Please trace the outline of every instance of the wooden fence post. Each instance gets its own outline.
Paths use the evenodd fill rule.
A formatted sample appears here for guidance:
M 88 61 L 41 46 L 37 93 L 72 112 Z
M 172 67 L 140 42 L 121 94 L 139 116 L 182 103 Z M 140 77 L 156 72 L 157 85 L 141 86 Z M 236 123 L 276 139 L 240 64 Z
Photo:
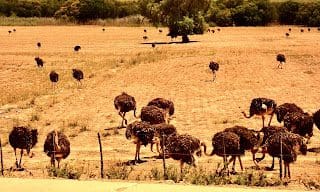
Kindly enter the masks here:
M 100 134 L 98 131 L 97 136 L 98 134 L 98 139 L 100 151 L 100 156 L 101 170 L 101 178 L 104 178 L 104 174 L 103 159 L 102 148 Z
M 1 137 L 0 139 L 0 148 L 1 162 L 1 173 L 3 177 L 4 175 L 3 162 L 3 155 L 2 148 Z
M 165 159 L 165 135 L 162 135 L 162 142 L 163 140 L 162 144 L 162 148 L 163 158 L 162 157 L 163 163 L 164 177 L 165 180 L 167 180 L 166 166 Z

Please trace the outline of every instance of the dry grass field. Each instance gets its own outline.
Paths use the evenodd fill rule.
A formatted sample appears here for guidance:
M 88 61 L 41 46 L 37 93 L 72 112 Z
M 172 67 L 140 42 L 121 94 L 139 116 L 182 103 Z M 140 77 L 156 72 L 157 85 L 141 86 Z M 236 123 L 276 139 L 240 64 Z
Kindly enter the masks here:
M 205 141 L 211 151 L 211 138 L 214 133 L 234 125 L 242 125 L 259 130 L 262 125 L 260 116 L 246 120 L 240 112 L 249 110 L 251 99 L 258 97 L 273 98 L 279 105 L 285 102 L 294 102 L 308 112 L 312 113 L 319 109 L 320 87 L 319 81 L 320 65 L 320 33 L 314 28 L 309 32 L 300 33 L 300 28 L 294 26 L 289 38 L 285 37 L 286 27 L 221 28 L 220 32 L 189 37 L 194 43 L 184 44 L 177 43 L 167 44 L 157 44 L 155 49 L 144 43 L 159 42 L 172 42 L 166 35 L 166 28 L 161 35 L 156 28 L 147 28 L 148 41 L 143 40 L 144 33 L 142 28 L 107 27 L 105 33 L 100 26 L 47 26 L 42 27 L 15 27 L 18 31 L 9 35 L 7 31 L 14 27 L 0 27 L 0 134 L 4 149 L 4 165 L 7 170 L 14 165 L 14 153 L 8 141 L 8 134 L 14 125 L 29 125 L 39 130 L 39 141 L 34 149 L 35 157 L 30 159 L 23 156 L 23 166 L 31 172 L 4 172 L 9 177 L 23 177 L 44 178 L 48 177 L 46 166 L 50 165 L 50 160 L 43 152 L 43 144 L 47 133 L 54 129 L 62 130 L 69 136 L 71 143 L 71 153 L 68 159 L 62 161 L 62 165 L 67 164 L 81 168 L 84 172 L 83 179 L 99 178 L 99 151 L 97 137 L 98 130 L 102 135 L 103 151 L 108 170 L 113 162 L 125 162 L 134 158 L 135 146 L 124 137 L 124 128 L 117 131 L 105 129 L 119 126 L 121 120 L 114 108 L 113 98 L 124 91 L 134 96 L 138 106 L 138 111 L 152 99 L 156 97 L 164 97 L 174 101 L 176 109 L 174 123 L 180 133 L 188 133 Z M 306 156 L 299 156 L 297 162 L 291 166 L 292 178 L 290 188 L 304 188 L 300 181 L 308 178 L 320 181 L 320 158 L 314 153 L 310 153 Z M 147 162 L 132 167 L 133 171 L 129 179 L 140 179 L 154 167 L 161 169 L 162 161 L 152 158 L 155 154 L 143 147 L 140 154 Z M 201 157 L 199 165 L 215 170 L 222 157 Z M 216 81 L 212 82 L 212 75 L 208 68 L 209 61 L 215 59 L 220 65 Z M 78 86 L 71 73 L 72 68 L 82 69 L 85 75 L 82 85 Z M 61 78 L 53 91 L 48 75 L 51 70 L 58 72 Z M 287 62 L 282 70 L 277 68 L 276 54 L 283 53 L 287 56 Z M 314 136 L 309 147 L 320 147 L 320 131 L 314 126 Z M 38 69 L 33 58 L 38 55 L 45 60 L 44 68 Z M 246 169 L 252 167 L 251 153 L 247 153 L 243 160 Z M 269 166 L 272 158 L 268 157 L 260 165 Z M 77 43 L 83 48 L 77 53 L 72 49 Z M 169 159 L 167 164 L 178 167 L 178 162 Z M 133 113 L 127 113 L 128 121 L 134 121 Z M 277 175 L 279 169 L 276 163 L 276 171 L 266 173 Z M 41 50 L 36 47 L 37 41 L 42 43 Z M 275 117 L 271 124 L 279 125 Z

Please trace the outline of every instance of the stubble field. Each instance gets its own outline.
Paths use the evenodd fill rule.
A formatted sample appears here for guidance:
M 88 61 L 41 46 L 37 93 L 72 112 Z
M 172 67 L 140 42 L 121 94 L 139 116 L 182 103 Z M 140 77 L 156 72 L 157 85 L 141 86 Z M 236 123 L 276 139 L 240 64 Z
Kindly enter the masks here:
M 113 98 L 124 91 L 136 98 L 138 111 L 152 99 L 158 97 L 168 98 L 174 102 L 176 110 L 174 122 L 179 132 L 193 135 L 206 142 L 211 151 L 211 139 L 214 133 L 235 125 L 241 125 L 260 130 L 262 124 L 260 116 L 246 120 L 240 112 L 249 110 L 251 99 L 259 96 L 274 99 L 279 105 L 285 102 L 293 102 L 311 114 L 319 109 L 320 88 L 319 81 L 320 32 L 313 28 L 310 32 L 300 33 L 300 28 L 294 26 L 289 37 L 285 37 L 288 27 L 221 28 L 221 32 L 209 33 L 199 36 L 191 36 L 192 43 L 187 44 L 173 43 L 166 35 L 166 28 L 162 34 L 155 28 L 146 28 L 148 32 L 144 33 L 142 28 L 108 27 L 104 33 L 99 26 L 53 26 L 49 27 L 16 27 L 17 32 L 8 35 L 9 27 L 0 27 L 0 132 L 4 153 L 4 165 L 7 170 L 14 165 L 14 153 L 8 141 L 8 134 L 14 125 L 29 125 L 39 130 L 39 141 L 34 149 L 35 157 L 31 159 L 23 156 L 23 166 L 31 172 L 14 172 L 6 171 L 7 176 L 44 178 L 48 177 L 46 166 L 50 165 L 50 160 L 43 152 L 43 144 L 47 133 L 54 129 L 63 130 L 71 140 L 71 153 L 68 159 L 62 161 L 62 165 L 67 164 L 80 168 L 85 172 L 83 179 L 99 178 L 99 151 L 97 137 L 97 131 L 102 134 L 103 152 L 107 168 L 115 163 L 126 162 L 134 158 L 135 146 L 124 137 L 124 128 L 117 131 L 111 129 L 120 125 L 120 118 L 114 108 Z M 320 181 L 319 157 L 314 153 L 310 153 L 305 156 L 299 156 L 297 162 L 291 166 L 292 188 L 301 187 L 301 180 L 310 178 Z M 161 168 L 162 161 L 151 157 L 156 155 L 147 147 L 141 149 L 141 155 L 147 162 L 133 166 L 129 179 L 136 179 L 141 175 L 146 175 L 155 167 Z M 221 157 L 200 157 L 199 165 L 215 170 L 218 163 L 222 161 Z M 78 86 L 71 74 L 72 67 L 82 69 L 85 75 L 82 85 Z M 212 82 L 212 75 L 208 68 L 209 60 L 216 60 L 220 65 L 216 81 Z M 60 81 L 53 91 L 48 75 L 52 69 L 60 74 Z M 282 70 L 277 68 L 276 54 L 281 53 L 286 54 L 287 62 Z M 320 147 L 320 133 L 314 125 L 314 134 L 309 147 Z M 45 61 L 43 69 L 37 68 L 33 58 L 38 55 Z M 251 153 L 247 153 L 243 160 L 246 169 L 252 167 Z M 269 166 L 272 158 L 268 157 L 260 165 Z M 77 53 L 72 49 L 77 43 L 83 48 Z M 167 164 L 178 167 L 178 163 L 169 159 Z M 134 120 L 133 113 L 127 113 L 129 122 Z M 276 171 L 266 173 L 277 176 L 278 168 L 276 163 Z M 147 43 L 159 42 L 154 49 Z M 36 42 L 42 42 L 42 47 L 38 50 Z M 279 125 L 275 117 L 271 124 Z M 142 40 L 144 35 L 148 35 L 148 41 Z

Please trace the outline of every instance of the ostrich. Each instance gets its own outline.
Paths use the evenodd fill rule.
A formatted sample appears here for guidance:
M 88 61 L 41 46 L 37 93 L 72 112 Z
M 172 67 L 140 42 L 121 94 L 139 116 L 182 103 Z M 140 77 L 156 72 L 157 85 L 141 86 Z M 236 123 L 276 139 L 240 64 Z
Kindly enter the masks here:
M 9 135 L 9 142 L 12 147 L 13 147 L 16 159 L 16 166 L 17 168 L 21 168 L 21 162 L 24 148 L 25 150 L 26 148 L 27 153 L 31 159 L 33 157 L 33 153 L 31 152 L 30 154 L 30 151 L 36 144 L 38 140 L 38 133 L 37 129 L 33 129 L 29 127 L 25 127 L 21 126 L 19 127 L 13 127 L 13 128 Z M 19 164 L 17 159 L 16 150 L 17 148 L 21 149 Z
M 80 45 L 76 45 L 74 48 L 74 51 L 77 52 L 81 49 L 81 46 Z
M 172 116 L 173 115 L 175 110 L 174 107 L 174 103 L 172 101 L 162 98 L 156 98 L 152 100 L 148 103 L 148 106 L 152 106 L 150 105 L 156 106 L 160 108 L 165 110 L 169 115 L 170 116 Z
M 311 30 L 311 28 L 308 28 L 308 32 L 312 31 Z
M 277 106 L 276 110 L 275 108 L 275 112 L 277 119 L 277 120 L 280 124 L 283 120 L 284 116 L 288 113 L 296 112 L 300 112 L 303 113 L 303 110 L 295 104 L 293 103 L 284 103 L 284 104 Z
M 276 60 L 280 62 L 278 66 L 278 68 L 282 69 L 282 66 L 285 62 L 286 64 L 286 59 L 284 54 L 278 54 L 276 58 Z
M 58 73 L 54 72 L 56 71 L 51 71 L 49 75 L 50 81 L 51 81 L 54 88 L 55 83 L 57 83 L 59 79 L 59 77 Z
M 291 32 L 291 30 L 293 29 L 289 28 L 288 31 Z
M 215 30 L 213 29 L 210 30 L 212 31 L 210 32 L 215 33 Z
M 291 35 L 289 33 L 285 33 L 286 37 L 289 37 Z
M 143 39 L 146 40 L 149 38 L 147 36 L 143 36 Z
M 219 64 L 217 62 L 211 61 L 209 65 L 209 67 L 213 74 L 213 81 L 215 81 L 216 77 L 216 71 L 220 70 L 219 69 Z
M 16 32 L 16 29 L 14 27 L 13 32 Z
M 155 48 L 156 46 L 156 44 L 154 43 L 152 43 L 152 48 Z
M 35 60 L 38 68 L 39 66 L 39 68 L 42 67 L 43 67 L 44 63 L 44 61 L 39 57 L 35 57 Z
M 301 29 L 300 32 L 303 33 L 304 31 L 304 29 Z
M 145 146 L 150 143 L 151 144 L 155 143 L 154 142 L 153 137 L 154 139 L 154 130 L 151 125 L 151 124 L 147 122 L 143 122 L 135 121 L 127 126 L 126 129 L 125 135 L 128 140 L 132 139 L 134 144 L 136 144 L 136 151 L 135 156 L 134 163 L 141 163 L 142 161 L 140 158 L 140 151 L 141 145 L 144 145 Z
M 37 46 L 39 50 L 41 47 L 41 42 L 37 42 Z
M 83 72 L 79 69 L 72 69 L 73 78 L 77 80 L 80 84 L 82 84 L 81 81 L 84 77 L 84 76 Z
M 318 111 L 313 114 L 313 120 L 315 124 L 318 128 L 319 130 L 320 128 L 320 108 Z
M 270 126 L 275 110 L 277 106 L 276 102 L 274 100 L 266 98 L 254 98 L 251 102 L 249 113 L 251 114 L 248 117 L 244 111 L 242 112 L 245 118 L 250 118 L 255 115 L 263 116 L 262 117 L 262 123 L 264 128 L 264 125 L 265 115 L 269 115 L 271 116 L 269 121 L 268 126 Z
M 159 29 L 159 33 L 162 33 L 164 31 L 161 29 Z
M 159 156 L 162 156 L 163 154 L 163 140 L 171 135 L 177 134 L 177 131 L 175 126 L 170 124 L 164 123 L 160 123 L 162 124 L 156 124 L 152 125 L 153 128 L 155 132 L 154 136 L 156 141 L 158 139 L 160 142 L 157 143 L 157 151 L 159 152 Z M 151 145 L 151 150 L 153 153 L 153 145 Z M 159 147 L 158 144 L 160 144 L 161 154 L 160 153 Z
M 165 154 L 169 156 L 171 158 L 175 160 L 179 160 L 180 162 L 180 172 L 182 175 L 183 169 L 184 162 L 195 167 L 197 166 L 197 157 L 201 157 L 202 152 L 201 149 L 201 144 L 199 139 L 193 136 L 186 134 L 177 135 L 175 134 L 171 134 L 165 141 Z
M 284 125 L 289 131 L 299 135 L 305 137 L 309 140 L 313 135 L 313 117 L 311 116 L 307 113 L 295 112 L 291 112 L 293 113 L 287 113 L 284 117 Z
M 51 159 L 51 165 L 55 167 L 55 160 L 57 160 L 58 164 L 58 168 L 60 167 L 60 163 L 61 159 L 64 159 L 68 157 L 70 153 L 70 142 L 66 135 L 60 131 L 52 130 L 54 131 L 49 132 L 47 135 L 44 145 L 44 151 Z
M 263 137 L 262 146 L 265 145 L 267 139 L 273 135 L 273 134 L 283 132 L 288 132 L 287 128 L 283 127 L 273 126 L 269 126 L 267 127 L 263 127 L 260 131 L 262 134 L 263 132 Z M 267 167 L 267 169 L 271 171 L 272 170 L 274 169 L 274 156 L 273 158 L 271 167 Z M 258 162 L 262 161 L 265 157 L 265 153 L 262 154 L 264 155 L 260 158 L 256 158 L 257 163 Z M 264 148 L 263 150 L 265 150 Z
M 140 117 L 142 121 L 145 121 L 151 123 L 149 124 L 153 124 L 166 123 L 167 122 L 167 118 L 166 111 L 153 105 L 149 105 L 151 106 L 146 106 L 141 109 L 141 113 Z
M 236 133 L 229 131 L 223 131 L 215 134 L 214 135 L 212 139 L 212 145 L 213 149 L 211 153 L 209 154 L 207 153 L 206 148 L 207 148 L 205 144 L 203 142 L 202 145 L 204 147 L 204 151 L 205 155 L 209 156 L 213 156 L 215 154 L 221 157 L 223 157 L 224 166 L 223 170 L 227 170 L 228 166 L 232 161 L 233 163 L 232 171 L 235 172 L 235 165 L 236 157 L 238 157 L 241 169 L 242 170 L 243 170 L 243 166 L 241 160 L 240 155 L 243 155 L 243 152 L 241 151 L 240 144 L 240 138 Z M 231 157 L 228 163 L 227 157 L 231 156 Z
M 147 31 L 148 30 L 144 29 L 144 32 L 147 33 Z
M 9 35 L 13 32 L 11 30 L 8 31 Z
M 262 153 L 267 153 L 271 156 L 280 158 L 279 164 L 280 166 L 280 178 L 282 178 L 282 172 L 281 159 L 283 160 L 284 164 L 284 177 L 288 175 L 289 179 L 291 177 L 290 172 L 290 163 L 294 163 L 297 159 L 297 155 L 303 153 L 301 154 L 306 155 L 307 151 L 307 146 L 304 142 L 302 137 L 296 134 L 288 132 L 277 132 L 268 138 L 263 148 L 265 149 Z
M 122 119 L 121 126 L 122 127 L 124 127 L 123 123 L 124 121 L 127 126 L 127 119 L 125 119 L 125 114 L 130 111 L 133 110 L 134 112 L 134 117 L 138 117 L 136 115 L 136 102 L 134 97 L 127 94 L 128 93 L 122 92 L 122 94 L 115 97 L 114 102 L 115 109 L 118 110 L 118 113 Z
M 241 154 L 245 154 L 245 150 L 250 150 L 252 154 L 254 165 L 255 163 L 256 167 L 259 167 L 256 160 L 255 155 L 258 151 L 259 147 L 261 146 L 263 141 L 263 137 L 261 135 L 260 137 L 260 132 L 254 131 L 242 126 L 233 126 L 235 127 L 227 128 L 223 131 L 228 132 L 232 132 L 236 134 L 240 137 L 240 150 Z
M 211 32 L 210 27 L 209 29 L 208 27 L 207 32 Z
M 105 28 L 102 28 L 103 33 L 105 30 Z
M 219 28 L 217 28 L 217 30 L 219 33 L 221 29 Z

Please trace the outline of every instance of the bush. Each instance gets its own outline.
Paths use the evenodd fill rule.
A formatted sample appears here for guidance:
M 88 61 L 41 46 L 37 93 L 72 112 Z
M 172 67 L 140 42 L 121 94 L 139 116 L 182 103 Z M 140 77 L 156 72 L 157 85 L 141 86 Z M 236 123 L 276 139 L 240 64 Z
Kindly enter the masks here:
M 67 164 L 62 168 L 58 168 L 50 166 L 48 167 L 47 168 L 48 175 L 51 177 L 58 177 L 68 179 L 79 179 L 82 174 L 83 171 L 82 170 L 78 170 L 71 166 Z

